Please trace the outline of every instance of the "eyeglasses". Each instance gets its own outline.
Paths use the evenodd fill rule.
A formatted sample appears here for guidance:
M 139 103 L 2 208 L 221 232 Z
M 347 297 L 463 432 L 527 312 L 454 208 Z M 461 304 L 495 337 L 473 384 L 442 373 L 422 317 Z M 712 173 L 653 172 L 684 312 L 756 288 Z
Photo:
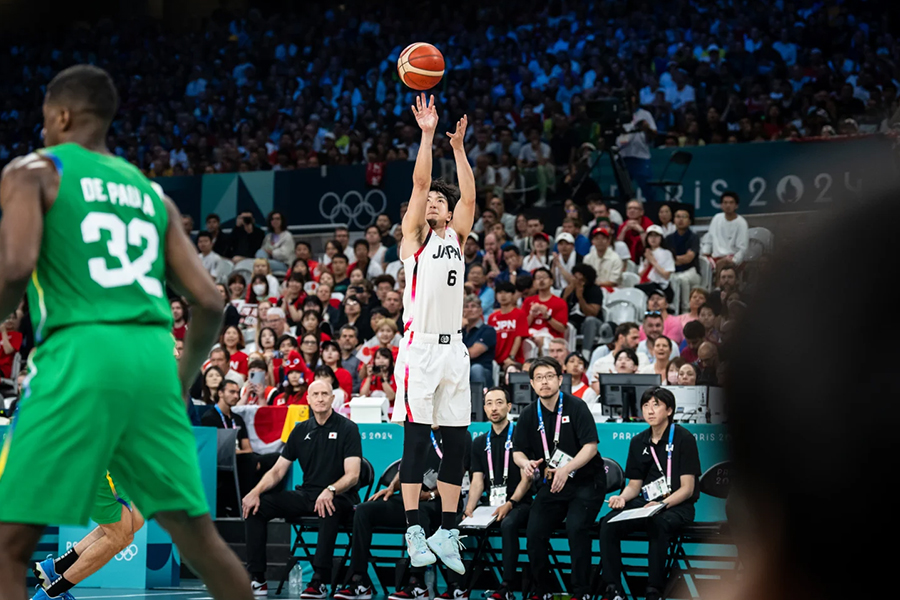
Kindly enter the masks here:
M 646 311 L 644 316 L 646 317 L 657 316 L 662 316 L 662 313 L 659 311 Z
M 558 375 L 554 374 L 548 375 L 541 375 L 533 376 L 533 381 L 538 383 L 549 382 L 559 377 Z
M 317 343 L 314 341 L 311 340 L 307 341 L 303 341 L 302 344 L 305 345 L 311 344 L 315 345 Z

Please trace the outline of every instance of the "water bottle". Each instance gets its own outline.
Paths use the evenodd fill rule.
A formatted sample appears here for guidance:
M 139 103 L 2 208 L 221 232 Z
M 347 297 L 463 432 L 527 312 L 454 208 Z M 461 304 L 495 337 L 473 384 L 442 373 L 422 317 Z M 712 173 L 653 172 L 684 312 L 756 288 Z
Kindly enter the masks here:
M 428 591 L 428 596 L 430 599 L 434 599 L 436 595 L 435 590 L 435 572 L 433 566 L 427 566 L 424 576 L 425 585 Z
M 299 598 L 302 591 L 302 566 L 297 562 L 291 570 L 289 574 L 289 596 L 292 598 Z

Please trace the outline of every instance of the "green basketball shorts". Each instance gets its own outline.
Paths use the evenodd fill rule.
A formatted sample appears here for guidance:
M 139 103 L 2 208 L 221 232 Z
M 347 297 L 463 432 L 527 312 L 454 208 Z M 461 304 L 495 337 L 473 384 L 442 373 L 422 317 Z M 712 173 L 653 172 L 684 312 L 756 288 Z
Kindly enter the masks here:
M 98 485 L 107 471 L 148 519 L 160 511 L 186 511 L 189 516 L 199 516 L 209 512 L 201 484 L 194 437 L 180 392 L 171 333 L 163 327 L 131 324 L 94 324 L 68 327 L 54 332 L 32 355 L 17 414 L 9 428 L 0 453 L 0 522 L 38 524 L 85 525 L 97 500 Z
M 131 508 L 130 502 L 120 486 L 116 486 L 110 475 L 107 472 L 101 479 L 98 486 L 92 510 L 91 509 L 90 519 L 100 525 L 116 523 L 121 520 L 123 506 L 130 510 Z

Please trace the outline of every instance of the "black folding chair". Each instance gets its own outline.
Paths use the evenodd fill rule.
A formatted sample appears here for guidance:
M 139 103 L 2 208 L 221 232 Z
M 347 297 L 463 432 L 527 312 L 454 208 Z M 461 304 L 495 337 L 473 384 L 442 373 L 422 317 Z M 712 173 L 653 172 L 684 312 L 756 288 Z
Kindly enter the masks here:
M 231 472 L 233 481 L 236 498 L 236 502 L 235 507 L 238 513 L 243 519 L 242 500 L 237 469 L 237 460 L 236 449 L 238 429 L 217 429 L 217 473 L 227 472 Z
M 684 548 L 685 544 L 733 545 L 733 540 L 728 529 L 727 521 L 708 522 L 692 523 L 683 528 L 676 540 L 671 554 L 672 560 L 665 596 L 669 594 L 680 581 L 687 579 L 689 575 L 695 575 L 719 577 L 723 575 L 724 569 L 709 568 L 710 563 L 727 563 L 734 571 L 740 567 L 739 557 L 725 557 L 713 554 L 703 555 L 694 554 L 689 558 Z M 724 461 L 714 465 L 702 474 L 697 484 L 701 493 L 715 498 L 726 499 L 731 489 L 731 461 Z M 701 567 L 697 564 L 691 564 L 691 560 L 708 566 Z
M 304 558 L 311 563 L 314 555 L 315 545 L 304 538 L 304 534 L 317 533 L 319 525 L 319 516 L 309 516 L 293 520 L 286 520 L 292 527 L 295 535 L 295 539 L 291 549 L 291 557 L 287 564 L 279 583 L 276 594 L 280 594 L 294 566 Z M 362 458 L 359 478 L 356 488 L 360 492 L 365 488 L 365 494 L 359 494 L 364 502 L 371 493 L 374 482 L 374 469 L 371 463 L 366 458 Z M 346 543 L 337 542 L 335 546 L 335 557 L 339 550 L 344 550 L 339 563 L 344 565 L 350 555 L 353 512 L 346 513 L 338 531 L 347 535 Z M 333 569 L 332 581 L 328 583 L 333 585 L 338 576 L 338 569 Z M 303 555 L 297 555 L 298 548 L 303 551 Z
M 665 195 L 666 201 L 671 201 L 675 196 L 670 188 L 681 186 L 689 166 L 693 157 L 691 153 L 682 150 L 678 150 L 673 153 L 663 170 L 659 179 L 647 182 L 650 186 L 663 188 Z M 681 172 L 677 179 L 669 174 L 669 169 L 674 165 L 682 168 Z

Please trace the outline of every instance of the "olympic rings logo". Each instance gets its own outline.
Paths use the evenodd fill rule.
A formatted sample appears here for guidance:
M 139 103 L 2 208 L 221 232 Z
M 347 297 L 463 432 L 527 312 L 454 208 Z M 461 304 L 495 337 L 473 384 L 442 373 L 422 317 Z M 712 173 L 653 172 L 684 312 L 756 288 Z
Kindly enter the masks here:
M 327 192 L 320 198 L 319 207 L 321 216 L 333 223 L 340 217 L 346 220 L 348 224 L 360 229 L 367 227 L 375 223 L 377 216 L 384 213 L 387 208 L 387 199 L 385 193 L 379 189 L 371 189 L 364 196 L 361 192 L 354 190 L 346 192 L 342 197 L 334 192 Z M 372 200 L 380 197 L 380 208 L 375 209 Z
M 115 556 L 116 561 L 130 561 L 138 555 L 139 549 L 135 544 L 131 544 L 122 551 Z

